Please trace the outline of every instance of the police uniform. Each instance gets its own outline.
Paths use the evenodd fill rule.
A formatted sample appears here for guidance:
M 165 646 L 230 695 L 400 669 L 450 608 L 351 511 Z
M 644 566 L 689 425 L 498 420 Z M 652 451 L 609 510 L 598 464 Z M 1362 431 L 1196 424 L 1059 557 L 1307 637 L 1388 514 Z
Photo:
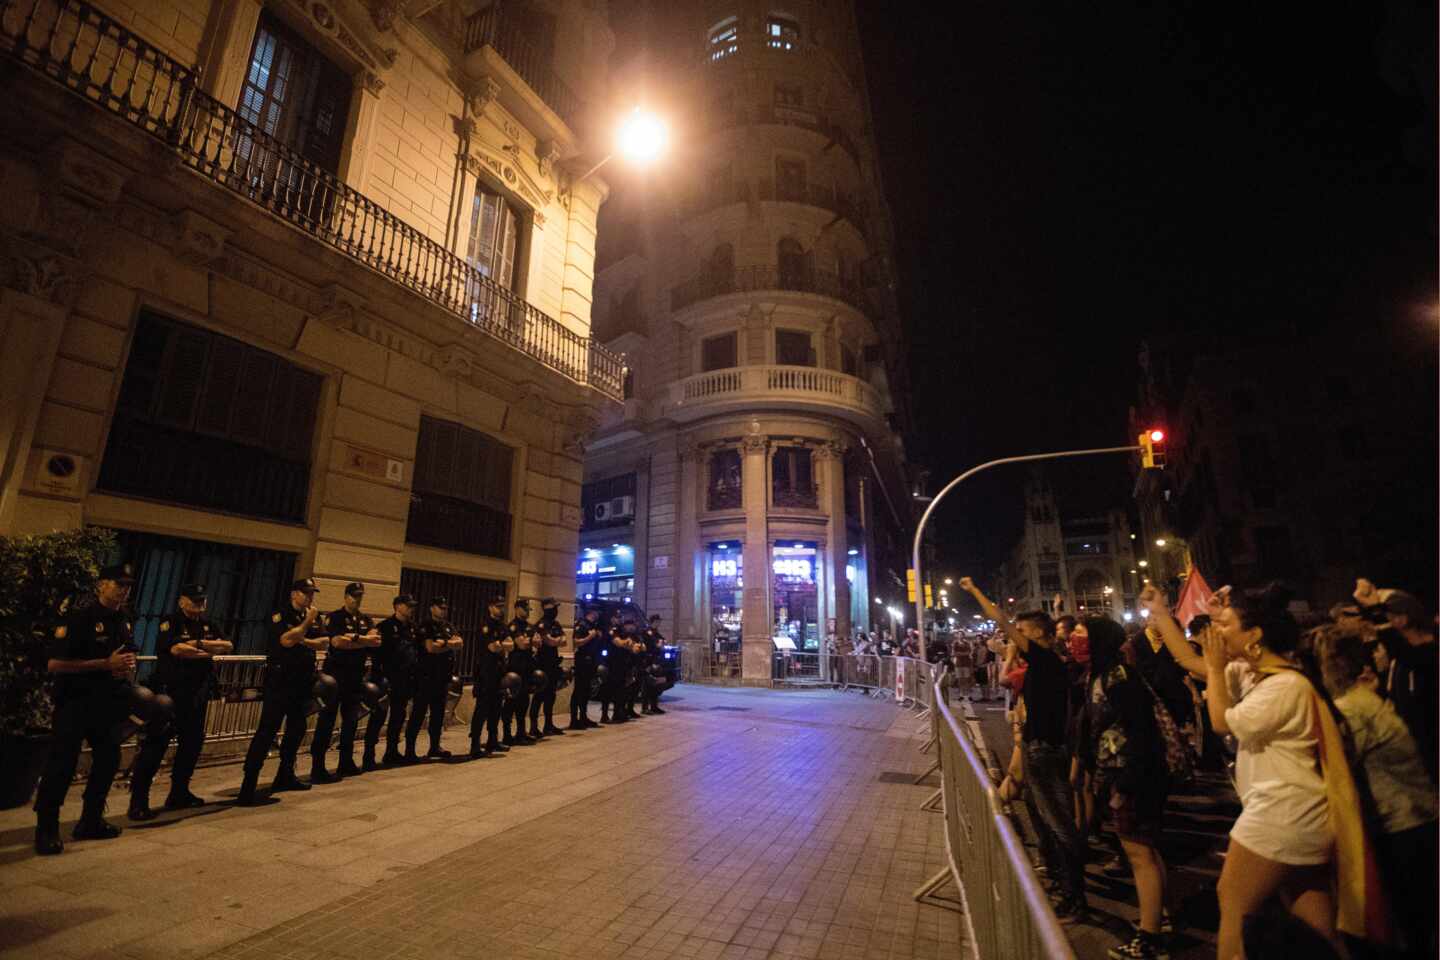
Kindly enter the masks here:
M 416 695 L 406 729 L 406 760 L 414 762 L 420 759 L 416 753 L 416 742 L 428 715 L 429 748 L 426 757 L 446 760 L 451 755 L 441 745 L 449 685 L 453 675 L 454 653 L 448 646 L 440 652 L 430 653 L 426 643 L 448 641 L 455 636 L 455 629 L 443 616 L 437 619 L 433 616 L 416 629 L 416 646 L 418 661 L 416 672 Z M 430 603 L 432 608 L 448 609 L 448 598 L 435 596 Z
M 643 647 L 638 652 L 632 648 L 641 642 L 637 635 L 635 624 L 631 621 L 625 621 L 622 626 L 622 635 L 628 657 L 626 681 L 623 687 L 621 706 L 626 719 L 639 719 L 634 705 L 643 693 L 643 676 L 648 663 L 648 650 Z
M 330 783 L 346 776 L 358 775 L 362 770 L 354 763 L 353 752 L 360 712 L 363 705 L 366 668 L 372 648 L 368 646 L 356 646 L 345 650 L 334 645 L 335 638 L 345 636 L 362 639 L 374 629 L 374 619 L 358 610 L 359 603 L 363 602 L 364 585 L 355 581 L 345 588 L 346 597 L 356 599 L 357 609 L 353 614 L 344 606 L 327 616 L 327 632 L 332 641 L 323 667 L 337 682 L 337 693 L 318 715 L 311 746 L 312 767 L 311 782 Z M 336 772 L 332 774 L 326 768 L 325 761 L 338 715 L 341 723 L 340 744 Z
M 488 606 L 486 620 L 481 624 L 473 685 L 474 705 L 470 731 L 472 759 L 508 750 L 499 741 L 499 725 L 502 707 L 501 678 L 504 672 L 505 654 L 500 645 L 506 637 L 507 629 L 502 617 L 489 611 L 503 608 L 503 599 L 496 598 Z M 482 746 L 481 740 L 482 728 L 488 736 Z
M 515 603 L 516 615 L 509 624 L 509 634 L 516 647 L 508 653 L 506 664 L 506 671 L 519 675 L 520 681 L 511 691 L 507 707 L 502 713 L 503 741 L 506 745 L 529 745 L 535 741 L 526 734 L 526 720 L 530 699 L 527 684 L 531 673 L 535 668 L 534 656 L 529 647 L 529 642 L 533 631 L 528 619 L 529 608 L 526 601 L 521 600 Z M 512 737 L 512 720 L 514 728 Z
M 661 715 L 665 712 L 659 706 L 659 699 L 662 691 L 663 681 L 659 677 L 648 676 L 648 670 L 661 663 L 663 658 L 664 638 L 656 625 L 660 619 L 658 615 L 653 615 L 650 619 L 650 626 L 643 632 L 642 639 L 647 649 L 647 676 L 642 677 L 642 689 L 644 693 L 642 700 L 642 712 Z
M 107 839 L 119 835 L 120 829 L 103 820 L 104 803 L 120 761 L 120 738 L 117 726 L 129 713 L 131 683 L 128 677 L 118 677 L 105 667 L 91 671 L 54 674 L 53 740 L 39 784 L 35 805 L 37 820 L 35 847 L 38 854 L 57 854 L 63 851 L 58 824 L 59 813 L 76 770 L 83 742 L 91 746 L 91 766 L 84 793 L 82 817 L 74 832 L 75 839 Z M 134 650 L 132 626 L 128 613 L 121 607 L 107 607 L 96 600 L 82 609 L 71 609 L 53 630 L 49 646 L 49 659 L 64 661 L 102 661 L 117 651 Z M 128 565 L 108 566 L 100 572 L 99 581 L 112 581 L 122 588 L 133 583 L 133 569 Z
M 399 738 L 406 721 L 407 709 L 414 694 L 419 649 L 417 645 L 413 612 L 418 602 L 412 595 L 400 594 L 391 603 L 397 613 L 382 621 L 378 628 L 382 641 L 378 656 L 372 659 L 372 679 L 379 684 L 382 680 L 387 690 L 387 701 L 384 709 L 372 712 L 366 731 L 366 768 L 370 768 L 380 729 L 388 714 L 387 745 L 382 761 L 386 765 L 402 764 L 404 759 L 399 749 Z M 403 620 L 397 615 L 401 606 L 410 608 L 410 615 Z
M 624 707 L 624 703 L 631 664 L 631 656 L 624 644 L 625 639 L 622 625 L 612 621 L 612 626 L 606 638 L 607 642 L 602 649 L 602 656 L 608 667 L 608 675 L 601 689 L 602 723 L 622 723 L 628 720 Z
M 180 610 L 160 620 L 157 626 L 156 661 L 153 689 L 170 697 L 174 703 L 174 716 L 171 724 L 148 726 L 131 773 L 131 797 L 129 815 L 131 819 L 147 820 L 154 816 L 149 807 L 149 791 L 173 735 L 178 742 L 171 773 L 171 787 L 164 806 L 168 809 L 202 806 L 204 801 L 190 793 L 189 785 L 203 746 L 207 710 L 212 688 L 213 661 L 211 657 L 179 657 L 172 650 L 177 645 L 192 645 L 203 651 L 205 642 L 225 641 L 218 629 L 203 615 L 189 616 Z M 197 606 L 205 604 L 206 590 L 203 584 L 191 584 L 182 588 L 179 595 Z
M 575 650 L 574 672 L 570 704 L 570 723 L 568 729 L 582 730 L 594 725 L 588 718 L 588 705 L 595 676 L 596 660 L 601 642 L 599 619 L 591 620 L 588 613 L 585 617 L 576 621 L 572 634 Z
M 284 635 L 305 624 L 309 607 L 296 608 L 292 594 L 304 592 L 312 605 L 317 588 L 313 579 L 305 578 L 294 582 L 291 589 L 292 599 L 270 617 L 262 711 L 244 761 L 244 778 L 237 801 L 242 805 L 254 803 L 259 773 L 282 725 L 284 730 L 280 748 L 280 766 L 271 790 L 307 790 L 311 787 L 297 778 L 294 771 L 296 755 L 306 732 L 310 704 L 313 698 L 316 678 L 316 650 L 306 642 L 327 637 L 326 618 L 318 612 L 305 628 L 301 638 L 289 647 L 281 642 Z
M 534 652 L 535 666 L 545 674 L 546 680 L 545 687 L 532 697 L 530 712 L 530 736 L 537 738 L 543 735 L 560 735 L 564 732 L 553 724 L 553 708 L 559 686 L 563 678 L 563 669 L 558 645 L 565 633 L 558 621 L 558 605 L 554 598 L 545 598 L 542 602 L 542 616 L 535 629 L 535 635 L 538 647 Z M 543 709 L 545 721 L 543 729 L 539 726 L 538 717 Z

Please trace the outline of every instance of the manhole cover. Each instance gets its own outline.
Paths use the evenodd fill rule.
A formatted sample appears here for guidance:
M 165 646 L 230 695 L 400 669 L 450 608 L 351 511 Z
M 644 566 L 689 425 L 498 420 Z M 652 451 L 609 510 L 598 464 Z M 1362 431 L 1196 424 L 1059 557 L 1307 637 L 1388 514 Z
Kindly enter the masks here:
M 725 706 L 717 705 L 709 708 L 714 711 L 745 712 L 750 712 L 751 708 L 732 706 Z

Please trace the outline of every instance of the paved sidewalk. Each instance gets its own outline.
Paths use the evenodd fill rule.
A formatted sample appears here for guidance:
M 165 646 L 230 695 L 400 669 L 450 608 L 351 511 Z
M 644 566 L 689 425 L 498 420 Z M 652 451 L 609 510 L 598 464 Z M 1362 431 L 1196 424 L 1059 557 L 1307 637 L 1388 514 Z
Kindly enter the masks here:
M 218 806 L 129 827 L 117 841 L 68 844 L 63 857 L 38 859 L 29 852 L 32 819 L 28 811 L 0 812 L 0 952 L 7 957 L 364 957 L 607 958 L 711 960 L 937 960 L 961 953 L 960 916 L 910 900 L 910 892 L 944 862 L 941 818 L 917 811 L 928 791 L 894 775 L 924 770 L 910 713 L 854 694 L 683 687 L 666 696 L 667 716 L 561 738 L 493 760 L 382 771 L 250 810 Z M 202 770 L 194 789 L 206 797 L 234 795 L 238 767 Z M 77 789 L 62 821 L 66 836 L 79 809 Z M 464 733 L 448 731 L 447 746 L 457 750 Z M 124 796 L 116 793 L 110 810 L 123 812 Z

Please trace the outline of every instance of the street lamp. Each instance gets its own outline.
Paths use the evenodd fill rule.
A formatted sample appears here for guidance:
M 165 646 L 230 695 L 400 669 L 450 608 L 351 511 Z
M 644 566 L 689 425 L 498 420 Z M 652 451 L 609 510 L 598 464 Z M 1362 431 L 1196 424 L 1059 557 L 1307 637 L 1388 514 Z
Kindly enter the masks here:
M 1155 543 L 1156 547 L 1163 548 L 1167 545 L 1167 541 L 1163 538 L 1156 538 Z
M 1144 568 L 1148 567 L 1148 561 L 1143 559 L 1137 562 L 1140 568 Z
M 953 578 L 947 577 L 943 581 L 946 586 L 953 585 Z
M 571 186 L 586 179 L 598 171 L 618 153 L 634 164 L 647 165 L 655 161 L 668 147 L 669 137 L 667 125 L 659 117 L 637 106 L 624 117 L 616 130 L 612 151 L 582 175 L 572 181 Z

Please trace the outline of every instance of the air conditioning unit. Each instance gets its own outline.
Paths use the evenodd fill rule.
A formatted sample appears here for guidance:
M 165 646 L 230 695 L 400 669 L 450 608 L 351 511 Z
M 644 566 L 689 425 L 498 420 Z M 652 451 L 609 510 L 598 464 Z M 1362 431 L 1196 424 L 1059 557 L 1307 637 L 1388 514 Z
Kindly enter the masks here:
M 602 522 L 631 518 L 634 516 L 635 500 L 634 496 L 624 496 L 597 502 L 593 508 L 593 516 L 595 521 Z

